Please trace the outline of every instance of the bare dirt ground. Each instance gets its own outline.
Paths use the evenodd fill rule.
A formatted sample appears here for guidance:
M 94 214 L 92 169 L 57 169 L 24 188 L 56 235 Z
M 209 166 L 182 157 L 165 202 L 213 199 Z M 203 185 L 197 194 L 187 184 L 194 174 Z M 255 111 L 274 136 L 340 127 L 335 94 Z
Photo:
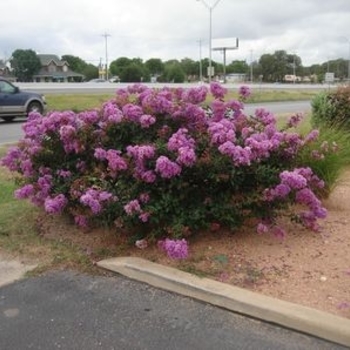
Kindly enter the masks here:
M 259 235 L 251 228 L 245 227 L 235 234 L 220 231 L 203 233 L 189 239 L 190 247 L 190 257 L 183 261 L 174 261 L 169 258 L 152 243 L 145 249 L 140 249 L 126 242 L 126 238 L 105 230 L 94 230 L 84 233 L 75 229 L 60 221 L 41 222 L 41 233 L 47 238 L 71 241 L 79 246 L 91 259 L 96 261 L 107 257 L 128 256 L 136 256 L 186 271 L 284 300 L 318 309 L 350 319 L 350 170 L 345 175 L 324 203 L 329 212 L 327 218 L 321 222 L 323 227 L 320 233 L 311 232 L 289 222 L 285 222 L 289 232 L 283 241 L 271 235 Z

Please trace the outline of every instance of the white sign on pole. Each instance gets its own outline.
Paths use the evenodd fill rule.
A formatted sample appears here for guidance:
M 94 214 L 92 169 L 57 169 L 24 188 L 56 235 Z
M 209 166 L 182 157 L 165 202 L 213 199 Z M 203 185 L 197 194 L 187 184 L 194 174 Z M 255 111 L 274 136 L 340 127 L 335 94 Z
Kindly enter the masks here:
M 207 70 L 208 76 L 212 76 L 210 77 L 214 76 L 215 72 L 215 67 L 213 66 L 209 67 L 207 67 Z M 210 70 L 211 67 L 211 72 Z
M 221 38 L 219 39 L 213 39 L 212 42 L 212 48 L 214 51 L 219 50 L 224 50 L 222 49 L 231 50 L 238 49 L 239 45 L 239 39 L 237 38 Z
M 326 72 L 328 73 L 325 73 L 325 82 L 329 83 L 333 83 L 334 81 L 334 73 L 330 72 Z

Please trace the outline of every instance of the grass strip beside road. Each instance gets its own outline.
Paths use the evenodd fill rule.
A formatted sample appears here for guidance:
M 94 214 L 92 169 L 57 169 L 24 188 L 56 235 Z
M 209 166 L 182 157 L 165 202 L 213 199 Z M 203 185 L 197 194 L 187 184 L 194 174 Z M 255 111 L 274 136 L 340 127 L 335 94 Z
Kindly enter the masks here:
M 46 98 L 48 106 L 48 110 L 50 111 L 59 110 L 57 111 L 70 110 L 77 112 L 97 108 L 107 101 L 114 98 L 114 94 L 46 94 Z M 257 88 L 252 90 L 252 94 L 246 102 L 247 104 L 251 103 L 270 102 L 295 101 L 310 100 L 322 91 L 318 89 L 277 89 L 273 90 L 265 89 L 261 89 Z M 238 91 L 229 90 L 226 99 L 238 99 Z M 209 97 L 208 102 L 211 100 Z

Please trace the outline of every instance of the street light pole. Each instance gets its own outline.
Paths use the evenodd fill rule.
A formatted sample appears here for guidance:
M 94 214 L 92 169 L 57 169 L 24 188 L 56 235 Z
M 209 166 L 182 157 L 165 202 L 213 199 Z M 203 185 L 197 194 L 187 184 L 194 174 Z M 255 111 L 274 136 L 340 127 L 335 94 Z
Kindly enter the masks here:
M 200 38 L 199 43 L 199 74 L 201 84 L 203 82 L 202 65 L 202 41 Z
M 106 62 L 105 69 L 105 75 L 107 81 L 108 79 L 108 42 L 107 38 L 112 35 L 105 33 L 102 35 L 105 39 L 105 58 Z
M 207 2 L 204 0 L 198 0 L 196 1 L 201 1 L 204 5 L 209 11 L 210 22 L 209 27 L 209 71 L 208 73 L 209 83 L 211 82 L 212 68 L 212 12 L 213 10 L 218 4 L 221 0 L 216 0 L 216 2 L 211 6 L 209 6 Z
M 348 62 L 348 85 L 350 85 L 350 39 L 347 39 L 349 47 Z
M 253 83 L 253 50 L 250 50 L 250 82 Z

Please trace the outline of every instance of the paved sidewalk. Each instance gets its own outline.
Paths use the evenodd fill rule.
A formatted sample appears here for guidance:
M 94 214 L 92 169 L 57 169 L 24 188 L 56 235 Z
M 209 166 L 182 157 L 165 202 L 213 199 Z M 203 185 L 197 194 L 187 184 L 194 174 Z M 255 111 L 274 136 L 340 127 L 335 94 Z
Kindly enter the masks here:
M 197 299 L 226 309 L 269 322 L 291 329 L 306 333 L 320 338 L 350 347 L 350 320 L 317 310 L 266 296 L 246 290 L 205 278 L 200 278 L 194 275 L 172 268 L 153 263 L 140 258 L 127 257 L 107 259 L 96 263 L 101 267 L 149 284 L 159 288 Z

